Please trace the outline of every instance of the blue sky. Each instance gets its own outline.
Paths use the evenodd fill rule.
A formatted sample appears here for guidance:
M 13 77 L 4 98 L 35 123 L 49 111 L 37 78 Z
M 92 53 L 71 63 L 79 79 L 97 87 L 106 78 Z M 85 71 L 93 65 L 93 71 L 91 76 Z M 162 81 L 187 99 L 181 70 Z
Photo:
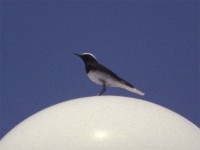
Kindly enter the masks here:
M 200 117 L 199 76 L 198 72 L 199 66 L 199 10 L 198 12 L 199 2 L 195 1 L 186 1 L 182 2 L 176 1 L 114 1 L 110 2 L 102 1 L 26 1 L 1 1 L 1 122 L 1 133 L 0 138 L 19 123 L 28 117 L 45 108 L 64 101 L 81 97 L 90 96 L 94 96 L 100 91 L 101 87 L 91 82 L 86 76 L 83 63 L 80 59 L 73 55 L 74 52 L 78 53 L 89 52 L 94 54 L 100 63 L 106 66 L 139 89 L 147 94 L 143 97 L 139 96 L 125 90 L 116 88 L 111 88 L 107 89 L 106 95 L 115 95 L 139 98 L 161 105 L 183 116 L 198 126 L 200 126 Z

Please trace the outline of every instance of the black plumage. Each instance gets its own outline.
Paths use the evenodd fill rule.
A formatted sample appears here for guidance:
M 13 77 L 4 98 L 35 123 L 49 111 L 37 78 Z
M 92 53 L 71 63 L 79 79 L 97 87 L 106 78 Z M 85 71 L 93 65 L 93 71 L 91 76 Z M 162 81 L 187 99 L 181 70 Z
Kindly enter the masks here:
M 89 53 L 85 53 L 81 54 L 74 54 L 80 57 L 83 61 L 85 65 L 85 69 L 88 76 L 92 81 L 98 84 L 102 85 L 103 89 L 101 91 L 98 95 L 99 95 L 103 94 L 106 90 L 107 85 L 108 86 L 115 87 L 119 87 L 124 88 L 128 90 L 136 93 L 142 95 L 144 95 L 145 94 L 139 91 L 140 90 L 135 89 L 133 85 L 132 85 L 128 82 L 121 78 L 113 72 L 104 66 L 99 63 L 96 59 L 95 56 Z

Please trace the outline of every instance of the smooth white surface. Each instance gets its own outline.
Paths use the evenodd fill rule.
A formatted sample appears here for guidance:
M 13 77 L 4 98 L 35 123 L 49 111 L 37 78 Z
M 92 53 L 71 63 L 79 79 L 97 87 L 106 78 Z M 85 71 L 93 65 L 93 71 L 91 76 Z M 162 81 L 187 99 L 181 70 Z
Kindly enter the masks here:
M 89 97 L 72 100 L 55 105 L 33 115 L 21 123 L 12 130 L 0 141 L 0 150 L 197 150 L 200 146 L 200 129 L 186 119 L 175 113 L 169 110 L 154 104 L 141 100 L 132 98 L 113 96 L 98 96 L 94 97 Z

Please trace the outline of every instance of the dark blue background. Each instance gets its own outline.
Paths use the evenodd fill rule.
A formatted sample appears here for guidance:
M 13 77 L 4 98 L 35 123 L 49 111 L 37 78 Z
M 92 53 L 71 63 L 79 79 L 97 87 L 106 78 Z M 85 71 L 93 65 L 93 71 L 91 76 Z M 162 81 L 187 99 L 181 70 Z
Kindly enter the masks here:
M 199 112 L 200 108 L 199 101 L 199 76 L 198 72 L 199 66 L 199 10 L 198 12 L 199 2 L 195 1 L 164 1 L 160 2 L 152 1 L 114 1 L 110 2 L 102 1 L 87 1 L 83 2 L 77 1 L 1 1 L 1 118 L 0 122 L 1 126 L 1 133 L 0 138 L 19 123 L 31 115 L 45 108 L 63 101 L 81 97 L 97 95 L 101 87 L 100 87 L 89 81 L 85 73 L 83 62 L 72 53 L 92 52 L 101 63 L 106 66 L 141 90 L 146 93 L 144 98 L 122 89 L 112 88 L 108 89 L 106 95 L 116 95 L 141 98 L 157 104 L 161 105 L 174 111 L 185 117 L 198 126 L 200 126 Z

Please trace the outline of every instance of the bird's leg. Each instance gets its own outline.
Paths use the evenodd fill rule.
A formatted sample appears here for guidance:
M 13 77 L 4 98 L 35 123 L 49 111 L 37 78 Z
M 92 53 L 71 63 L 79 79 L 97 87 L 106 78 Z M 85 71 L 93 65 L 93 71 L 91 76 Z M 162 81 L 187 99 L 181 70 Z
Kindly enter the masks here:
M 102 95 L 106 90 L 106 85 L 104 83 L 102 87 L 104 87 L 102 89 L 98 94 L 98 96 Z

